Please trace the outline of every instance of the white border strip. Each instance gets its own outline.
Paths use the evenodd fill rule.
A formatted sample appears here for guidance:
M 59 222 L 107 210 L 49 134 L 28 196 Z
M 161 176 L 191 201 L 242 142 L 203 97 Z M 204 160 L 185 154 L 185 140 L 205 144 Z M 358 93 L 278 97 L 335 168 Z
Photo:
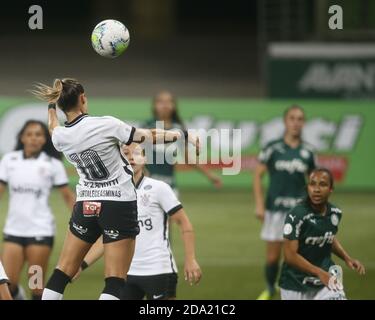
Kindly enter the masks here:
M 375 58 L 375 45 L 362 44 L 356 43 L 339 43 L 335 44 L 321 43 L 271 43 L 268 47 L 268 56 L 275 58 Z

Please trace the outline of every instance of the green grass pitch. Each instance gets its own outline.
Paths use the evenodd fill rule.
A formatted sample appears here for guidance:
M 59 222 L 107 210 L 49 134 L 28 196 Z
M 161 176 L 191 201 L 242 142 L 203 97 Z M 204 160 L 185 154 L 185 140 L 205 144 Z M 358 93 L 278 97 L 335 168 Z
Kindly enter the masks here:
M 195 227 L 197 248 L 197 257 L 203 271 L 203 278 L 201 283 L 197 286 L 192 287 L 185 282 L 180 274 L 178 293 L 178 299 L 255 299 L 264 287 L 263 278 L 264 244 L 259 238 L 260 224 L 254 217 L 253 209 L 254 203 L 250 190 L 228 190 L 218 191 L 196 190 L 181 190 L 181 200 Z M 367 271 L 366 275 L 361 277 L 344 266 L 344 282 L 348 299 L 375 299 L 375 251 L 373 246 L 375 242 L 375 215 L 373 203 L 373 194 L 367 193 L 336 193 L 331 201 L 343 209 L 343 218 L 338 237 L 351 255 L 359 259 L 365 264 Z M 66 299 L 97 299 L 103 286 L 103 265 L 101 260 L 94 266 L 86 270 L 79 280 L 68 286 L 65 296 Z M 51 206 L 56 216 L 57 228 L 57 235 L 52 257 L 50 263 L 49 274 L 56 263 L 65 234 L 70 213 L 65 206 L 59 194 L 53 192 L 50 201 Z M 172 244 L 179 269 L 183 271 L 183 258 L 182 243 L 176 226 L 173 230 Z M 2 228 L 5 217 L 7 205 L 7 196 L 4 196 L 0 204 L 0 227 Z M 25 268 L 22 283 L 27 288 L 26 273 Z M 337 262 L 343 265 L 336 257 Z

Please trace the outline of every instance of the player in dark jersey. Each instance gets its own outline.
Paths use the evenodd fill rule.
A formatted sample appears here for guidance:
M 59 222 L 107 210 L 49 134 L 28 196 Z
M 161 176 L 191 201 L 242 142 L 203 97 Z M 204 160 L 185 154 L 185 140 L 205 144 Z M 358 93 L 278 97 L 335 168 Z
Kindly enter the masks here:
M 283 228 L 285 217 L 287 212 L 296 205 L 298 200 L 304 197 L 305 183 L 307 174 L 315 167 L 314 155 L 310 146 L 302 141 L 301 135 L 304 124 L 305 117 L 303 109 L 299 106 L 293 105 L 286 110 L 284 114 L 285 133 L 282 139 L 272 141 L 263 148 L 259 155 L 259 162 L 255 170 L 253 187 L 256 207 L 256 215 L 263 223 L 261 235 L 262 240 L 266 241 L 266 259 L 265 274 L 267 287 L 257 299 L 264 300 L 272 299 L 275 293 L 275 287 L 278 271 L 283 239 Z M 265 202 L 262 189 L 262 177 L 267 171 L 270 182 Z
M 155 128 L 156 124 L 156 121 L 164 121 L 164 129 L 169 130 L 176 129 L 185 130 L 185 127 L 178 113 L 176 98 L 168 91 L 161 91 L 154 97 L 152 109 L 153 118 L 147 121 L 144 126 L 148 128 Z M 177 190 L 175 178 L 175 165 L 166 163 L 160 164 L 156 164 L 155 161 L 157 152 L 164 153 L 164 145 L 154 146 L 153 153 L 153 158 L 154 162 L 147 165 L 146 168 L 151 178 L 163 181 L 170 185 L 177 194 Z M 221 188 L 222 184 L 221 178 L 203 166 L 198 164 L 191 165 L 206 176 L 211 183 L 217 188 Z
M 328 169 L 316 168 L 310 174 L 307 188 L 309 193 L 305 200 L 290 211 L 287 215 L 283 231 L 284 237 L 284 252 L 285 260 L 283 264 L 280 279 L 281 297 L 285 300 L 341 300 L 346 299 L 341 278 L 342 274 L 341 267 L 335 266 L 331 257 L 332 253 L 344 261 L 349 268 L 355 270 L 361 275 L 365 273 L 365 268 L 358 260 L 351 258 L 341 245 L 336 236 L 342 216 L 342 211 L 334 205 L 328 201 L 334 187 L 333 177 Z

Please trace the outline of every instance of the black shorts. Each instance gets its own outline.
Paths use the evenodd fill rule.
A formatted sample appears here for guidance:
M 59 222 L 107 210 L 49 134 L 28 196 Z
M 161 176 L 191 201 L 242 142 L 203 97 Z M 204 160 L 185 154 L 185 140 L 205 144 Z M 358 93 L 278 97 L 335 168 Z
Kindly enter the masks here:
M 29 237 L 25 237 L 15 236 L 7 234 L 4 233 L 3 238 L 4 242 L 9 242 L 16 243 L 22 246 L 22 247 L 26 247 L 29 245 L 46 245 L 52 248 L 54 243 L 54 237 L 52 236 L 45 236 Z
M 169 274 L 164 274 L 148 276 L 142 276 L 128 275 L 127 278 L 124 289 L 123 288 L 122 300 L 142 300 L 145 296 L 147 300 L 164 300 L 176 297 L 176 290 L 178 279 L 177 273 L 167 273 Z
M 103 243 L 109 243 L 129 238 L 134 239 L 139 233 L 137 206 L 137 202 L 135 201 L 126 202 L 116 201 L 99 200 L 97 201 L 80 201 L 75 204 L 71 218 L 69 223 L 71 232 L 76 236 L 82 240 L 89 243 L 95 243 L 98 238 L 103 234 Z

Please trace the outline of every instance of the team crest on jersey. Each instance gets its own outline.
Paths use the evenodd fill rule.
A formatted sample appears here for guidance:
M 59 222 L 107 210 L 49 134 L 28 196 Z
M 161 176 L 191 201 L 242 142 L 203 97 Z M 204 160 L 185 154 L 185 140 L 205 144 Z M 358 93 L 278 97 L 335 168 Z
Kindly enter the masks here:
M 332 214 L 331 217 L 331 221 L 332 225 L 337 226 L 339 223 L 339 219 L 337 215 L 336 214 Z
M 141 204 L 144 206 L 148 206 L 150 203 L 150 195 L 146 194 L 142 194 L 140 197 Z
M 152 189 L 152 185 L 146 185 L 144 188 L 144 190 L 148 190 Z
M 285 223 L 284 229 L 283 231 L 284 235 L 290 235 L 292 233 L 293 229 L 292 225 L 288 223 L 286 225 Z
M 101 203 L 99 202 L 84 201 L 83 204 L 83 215 L 86 217 L 90 217 L 99 216 L 101 209 Z
M 309 156 L 309 152 L 307 150 L 303 149 L 301 149 L 300 152 L 301 157 L 305 159 L 307 159 Z

